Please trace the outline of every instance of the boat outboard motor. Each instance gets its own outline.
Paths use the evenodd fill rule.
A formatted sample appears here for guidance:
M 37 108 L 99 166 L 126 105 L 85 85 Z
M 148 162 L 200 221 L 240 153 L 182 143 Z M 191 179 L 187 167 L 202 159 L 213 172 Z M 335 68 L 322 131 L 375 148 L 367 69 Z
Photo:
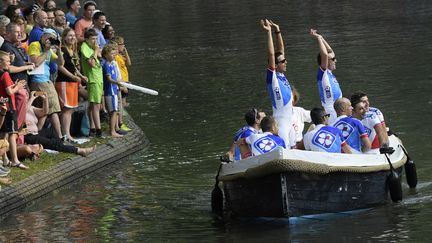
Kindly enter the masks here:
M 404 166 L 406 175 L 406 181 L 410 188 L 415 188 L 417 184 L 417 178 L 416 167 L 414 161 L 411 159 L 406 150 L 402 145 L 398 145 L 400 146 L 407 157 L 407 160 Z
M 395 151 L 394 150 L 392 147 L 382 148 L 380 149 L 380 153 L 384 154 L 389 164 L 390 168 L 390 173 L 387 177 L 387 178 L 386 182 L 389 188 L 390 195 L 393 202 L 397 202 L 402 200 L 402 192 L 401 179 L 397 173 L 395 172 L 392 164 L 387 154 L 387 153 L 391 154 Z

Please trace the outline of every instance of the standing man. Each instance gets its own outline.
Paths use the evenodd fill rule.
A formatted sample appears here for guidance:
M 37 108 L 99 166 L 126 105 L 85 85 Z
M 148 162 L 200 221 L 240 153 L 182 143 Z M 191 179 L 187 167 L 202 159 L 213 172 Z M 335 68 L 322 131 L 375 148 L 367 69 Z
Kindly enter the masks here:
M 97 6 L 95 2 L 91 1 L 88 1 L 84 3 L 84 10 L 82 18 L 76 21 L 75 24 L 75 30 L 78 43 L 82 43 L 84 40 L 84 34 L 86 30 L 87 29 L 91 26 L 93 22 L 92 21 L 93 12 L 95 11 Z
M 95 12 L 92 19 L 93 19 L 93 27 L 96 31 L 98 35 L 97 40 L 97 42 L 99 46 L 101 49 L 107 44 L 104 37 L 102 33 L 102 28 L 103 30 L 106 24 L 106 17 L 104 13 L 100 11 L 97 12 Z
M 311 117 L 312 121 L 316 126 L 313 130 L 305 134 L 303 139 L 305 150 L 324 152 L 335 153 L 341 153 L 342 150 L 345 153 L 351 153 L 351 150 L 344 139 L 340 130 L 332 126 L 328 126 L 330 114 L 326 113 L 322 108 L 313 108 L 311 111 Z
M 68 11 L 65 16 L 66 17 L 66 21 L 69 22 L 69 27 L 74 28 L 75 22 L 77 21 L 77 17 L 80 9 L 81 8 L 79 0 L 67 0 L 66 2 L 66 6 L 68 10 Z
M 292 128 L 292 119 L 293 113 L 292 94 L 291 87 L 287 78 L 285 77 L 284 72 L 286 72 L 286 62 L 284 50 L 284 45 L 281 32 L 279 26 L 270 20 L 264 19 L 266 20 L 261 20 L 262 27 L 267 34 L 267 40 L 268 60 L 269 66 L 267 70 L 266 78 L 267 88 L 272 102 L 273 112 L 273 116 L 277 121 L 279 128 L 279 135 L 285 142 L 287 148 L 291 148 L 295 146 L 295 134 Z M 276 53 L 273 44 L 272 27 L 274 27 L 277 40 L 276 41 L 277 52 Z
M 59 35 L 60 36 L 61 36 L 64 30 L 64 29 L 68 27 L 65 16 L 65 13 L 60 9 L 55 9 L 54 12 L 55 19 L 54 20 L 54 25 L 53 27 Z
M 61 127 L 58 113 L 62 112 L 61 111 L 58 95 L 53 83 L 50 79 L 50 63 L 56 61 L 59 65 L 63 65 L 63 56 L 60 52 L 60 46 L 55 45 L 51 44 L 52 40 L 56 38 L 56 32 L 52 29 L 47 28 L 42 36 L 40 41 L 36 41 L 30 44 L 29 49 L 29 55 L 31 60 L 35 65 L 36 67 L 43 65 L 43 74 L 36 74 L 32 76 L 32 81 L 30 85 L 31 91 L 44 91 L 48 94 L 49 108 L 48 114 L 58 138 L 62 137 Z
M 44 32 L 44 30 L 43 29 L 48 27 L 48 16 L 46 12 L 40 9 L 36 11 L 33 16 L 35 24 L 34 24 L 33 28 L 30 33 L 28 42 L 30 44 L 35 41 L 39 41 Z
M 27 106 L 28 94 L 27 88 L 28 76 L 27 71 L 31 71 L 35 67 L 33 63 L 28 63 L 27 56 L 22 48 L 18 47 L 21 37 L 21 29 L 18 25 L 14 23 L 10 23 L 6 28 L 6 35 L 4 36 L 5 40 L 3 44 L 0 48 L 0 50 L 4 51 L 14 56 L 14 59 L 9 67 L 9 71 L 12 81 L 21 80 L 25 80 L 25 85 L 15 93 L 15 99 L 17 115 L 18 128 L 20 128 L 25 121 L 26 107 Z
M 335 120 L 337 116 L 333 104 L 337 99 L 342 97 L 342 92 L 336 77 L 332 72 L 336 69 L 337 60 L 334 52 L 330 46 L 323 37 L 319 34 L 317 30 L 311 29 L 310 34 L 311 36 L 316 38 L 318 42 L 320 52 L 317 57 L 317 61 L 319 66 L 317 78 L 319 93 L 322 105 L 328 114 L 330 114 L 330 124 Z
M 348 99 L 343 97 L 336 100 L 334 104 L 334 108 L 338 116 L 332 126 L 338 128 L 342 133 L 343 138 L 347 143 L 350 147 L 353 153 L 358 153 L 367 152 L 371 148 L 371 144 L 369 140 L 367 131 L 361 122 L 357 119 L 352 117 L 352 109 L 351 103 Z

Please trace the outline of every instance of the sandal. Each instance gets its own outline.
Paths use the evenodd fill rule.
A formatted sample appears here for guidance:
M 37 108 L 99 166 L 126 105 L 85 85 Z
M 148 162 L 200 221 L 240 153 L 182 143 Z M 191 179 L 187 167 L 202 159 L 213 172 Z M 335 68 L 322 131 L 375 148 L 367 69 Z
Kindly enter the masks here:
M 12 167 L 16 167 L 23 170 L 27 170 L 29 167 L 20 162 L 19 162 L 15 164 L 11 164 L 10 166 Z

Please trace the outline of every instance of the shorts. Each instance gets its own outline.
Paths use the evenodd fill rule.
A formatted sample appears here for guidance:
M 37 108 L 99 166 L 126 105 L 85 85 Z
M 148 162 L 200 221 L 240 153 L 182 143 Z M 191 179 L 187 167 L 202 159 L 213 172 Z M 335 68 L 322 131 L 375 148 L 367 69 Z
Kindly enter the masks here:
M 3 124 L 1 128 L 1 131 L 7 133 L 18 133 L 17 114 L 15 111 L 7 111 L 5 116 Z
M 55 87 L 57 91 L 61 107 L 72 108 L 74 108 L 78 107 L 78 91 L 79 83 L 77 82 L 58 82 L 58 80 L 55 84 Z
M 110 112 L 118 112 L 119 110 L 119 100 L 117 95 L 112 95 L 114 96 L 104 96 L 105 100 L 105 105 L 109 113 Z
M 47 93 L 48 98 L 48 102 L 49 108 L 48 115 L 55 113 L 57 113 L 61 111 L 58 94 L 52 82 L 50 81 L 46 81 L 48 82 L 32 82 L 30 86 L 32 91 L 43 91 Z
M 103 84 L 101 83 L 88 83 L 87 85 L 88 97 L 88 101 L 92 103 L 101 104 L 102 102 Z

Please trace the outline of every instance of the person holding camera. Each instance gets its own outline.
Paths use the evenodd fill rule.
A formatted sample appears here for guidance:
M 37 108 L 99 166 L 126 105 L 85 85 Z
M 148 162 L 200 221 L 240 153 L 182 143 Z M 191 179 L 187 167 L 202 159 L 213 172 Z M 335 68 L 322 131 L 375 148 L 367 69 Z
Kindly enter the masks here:
M 43 91 L 47 92 L 49 104 L 48 109 L 49 107 L 48 115 L 58 138 L 62 137 L 61 127 L 58 113 L 61 111 L 58 95 L 56 91 L 53 83 L 50 79 L 50 62 L 56 62 L 62 67 L 64 63 L 63 57 L 60 50 L 61 46 L 60 42 L 57 38 L 56 32 L 52 29 L 45 29 L 40 41 L 31 43 L 29 47 L 29 52 L 30 60 L 34 63 L 37 68 L 35 69 L 41 68 L 40 72 L 36 72 L 36 74 L 32 75 L 30 87 L 30 91 Z

